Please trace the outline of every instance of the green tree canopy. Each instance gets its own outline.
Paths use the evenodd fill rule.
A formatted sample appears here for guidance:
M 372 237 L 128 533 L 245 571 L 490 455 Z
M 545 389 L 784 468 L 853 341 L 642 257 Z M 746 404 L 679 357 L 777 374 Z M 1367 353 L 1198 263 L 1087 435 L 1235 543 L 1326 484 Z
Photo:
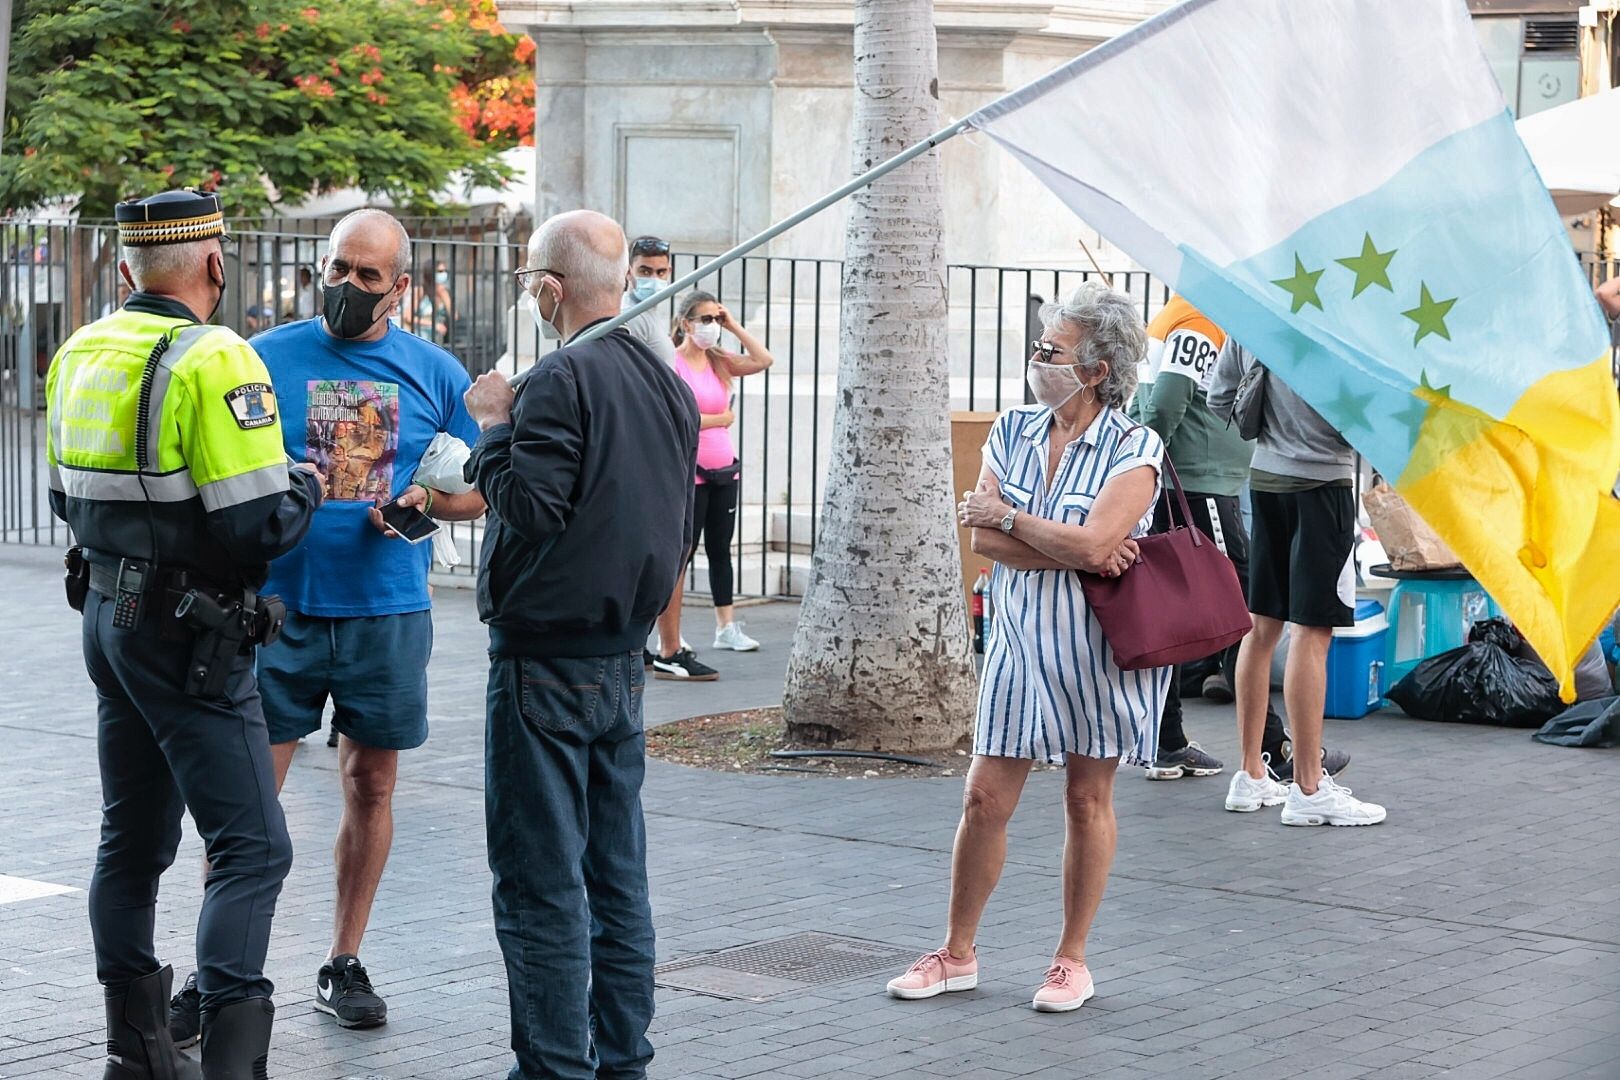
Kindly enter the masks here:
M 182 185 L 217 189 L 232 214 L 255 214 L 275 202 L 295 202 L 314 192 L 353 186 L 420 207 L 459 170 L 473 183 L 492 184 L 502 175 L 494 147 L 478 145 L 457 122 L 451 98 L 458 71 L 477 56 L 481 36 L 439 3 L 422 0 L 22 0 L 11 56 L 3 155 L 0 159 L 0 206 L 13 211 L 76 196 L 81 217 L 109 217 L 117 200 Z

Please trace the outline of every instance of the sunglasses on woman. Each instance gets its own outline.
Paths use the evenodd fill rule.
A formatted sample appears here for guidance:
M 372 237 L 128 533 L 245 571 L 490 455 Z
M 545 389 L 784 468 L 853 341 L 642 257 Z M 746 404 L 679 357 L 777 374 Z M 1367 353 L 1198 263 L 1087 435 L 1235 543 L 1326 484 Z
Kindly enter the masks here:
M 1078 359 L 1071 350 L 1065 349 L 1047 341 L 1037 340 L 1031 342 L 1032 350 L 1031 358 L 1035 359 L 1037 354 L 1041 362 L 1050 364 L 1056 362 L 1055 357 L 1063 356 L 1074 360 Z
M 719 315 L 709 314 L 698 316 L 693 316 L 689 317 L 689 321 L 705 325 L 721 323 L 722 319 Z

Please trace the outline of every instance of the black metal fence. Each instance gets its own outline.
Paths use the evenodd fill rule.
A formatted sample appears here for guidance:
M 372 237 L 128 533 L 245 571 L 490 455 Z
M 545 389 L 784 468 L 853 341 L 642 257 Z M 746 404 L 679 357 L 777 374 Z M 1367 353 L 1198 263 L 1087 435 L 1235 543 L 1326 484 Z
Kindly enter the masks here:
M 736 383 L 734 438 L 743 467 L 743 490 L 733 551 L 739 595 L 800 595 L 807 582 L 831 440 L 837 362 L 842 264 L 838 260 L 746 257 L 702 283 L 773 351 L 775 367 Z M 27 221 L 0 228 L 0 542 L 62 544 L 67 532 L 48 512 L 42 411 L 44 376 L 52 355 L 73 330 L 115 309 L 122 300 L 114 229 L 108 224 Z M 397 320 L 402 328 L 442 344 L 474 374 L 497 368 L 515 374 L 548 347 L 521 308 L 511 272 L 523 263 L 528 223 L 494 220 L 476 223 L 419 225 L 411 263 L 412 284 Z M 1024 365 L 1030 339 L 1039 336 L 1039 305 L 1098 275 L 1095 271 L 954 265 L 948 267 L 950 378 L 953 409 L 996 411 L 1025 400 Z M 227 250 L 229 284 L 217 320 L 248 336 L 281 322 L 319 313 L 318 267 L 325 236 L 305 231 L 238 227 Z M 1148 318 L 1168 299 L 1168 289 L 1143 272 L 1109 274 L 1114 287 L 1135 298 Z M 480 526 L 461 524 L 450 528 L 466 559 L 454 573 L 466 576 L 476 570 Z M 1620 273 L 1620 264 L 1587 262 L 1594 282 Z M 701 257 L 677 254 L 675 273 L 693 269 Z M 705 572 L 700 555 L 697 586 Z
M 822 478 L 829 455 L 836 374 L 842 264 L 836 260 L 759 257 L 743 259 L 703 283 L 773 350 L 774 368 L 736 383 L 734 438 L 744 467 L 744 489 L 734 550 L 740 595 L 802 594 L 816 537 Z M 0 237 L 0 532 L 0 542 L 63 544 L 67 531 L 48 511 L 42 412 L 44 377 L 52 355 L 75 329 L 115 309 L 125 295 L 117 268 L 116 231 L 109 223 L 25 222 L 6 225 Z M 527 229 L 522 222 L 488 222 L 460 230 L 418 228 L 411 266 L 412 283 L 397 320 L 401 328 L 442 344 L 474 374 L 498 367 L 514 374 L 549 346 L 522 312 L 511 271 L 522 265 Z M 1039 304 L 1097 273 L 1088 271 L 960 265 L 949 267 L 951 391 L 955 408 L 993 411 L 1026 399 L 1023 377 L 1027 341 L 1038 335 Z M 282 322 L 319 313 L 318 272 L 325 236 L 298 228 L 270 230 L 237 226 L 227 247 L 228 288 L 216 320 L 248 336 Z M 1118 273 L 1112 281 L 1139 301 L 1146 316 L 1162 305 L 1168 293 L 1142 272 Z M 480 527 L 462 524 L 450 530 L 466 557 L 456 575 L 475 570 Z M 676 274 L 695 268 L 700 256 L 676 254 Z

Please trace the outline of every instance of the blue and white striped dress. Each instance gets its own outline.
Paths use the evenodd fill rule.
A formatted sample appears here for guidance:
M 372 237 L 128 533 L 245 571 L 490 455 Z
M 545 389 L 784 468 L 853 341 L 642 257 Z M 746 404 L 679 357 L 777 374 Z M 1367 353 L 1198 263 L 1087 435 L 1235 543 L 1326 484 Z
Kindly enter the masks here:
M 1120 757 L 1130 764 L 1151 764 L 1157 749 L 1159 720 L 1172 668 L 1121 671 L 1085 599 L 1077 571 L 1020 571 L 996 564 L 992 576 L 993 614 L 978 702 L 974 752 L 981 755 L 1030 758 L 1058 764 L 1069 754 L 1101 759 Z M 1135 425 L 1118 409 L 1107 408 L 1063 453 L 1049 489 L 1045 477 L 1053 412 L 1042 406 L 1020 406 L 1006 411 L 995 421 L 984 451 L 986 463 L 999 480 L 1004 497 L 1021 511 L 1070 525 L 1081 525 L 1107 481 L 1145 464 L 1160 470 L 1164 444 L 1153 430 Z M 1151 505 L 1130 535 L 1145 536 L 1153 520 Z

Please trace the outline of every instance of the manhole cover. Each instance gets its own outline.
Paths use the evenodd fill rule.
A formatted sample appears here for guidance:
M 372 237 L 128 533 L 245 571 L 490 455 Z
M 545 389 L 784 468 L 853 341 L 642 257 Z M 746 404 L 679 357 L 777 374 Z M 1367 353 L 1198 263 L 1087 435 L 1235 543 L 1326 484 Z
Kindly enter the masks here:
M 802 989 L 868 976 L 915 959 L 915 950 L 831 934 L 809 932 L 664 963 L 656 969 L 657 985 L 720 997 L 762 1002 Z

